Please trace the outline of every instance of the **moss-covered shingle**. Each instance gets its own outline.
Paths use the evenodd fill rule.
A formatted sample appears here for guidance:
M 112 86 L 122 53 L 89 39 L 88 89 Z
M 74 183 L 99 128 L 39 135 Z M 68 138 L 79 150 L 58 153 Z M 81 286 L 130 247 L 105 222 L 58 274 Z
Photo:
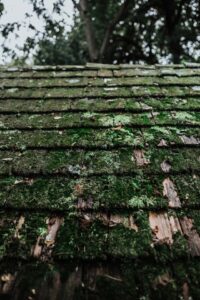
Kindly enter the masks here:
M 0 77 L 0 210 L 0 256 L 2 260 L 0 290 L 15 281 L 16 286 L 26 281 L 20 272 L 19 261 L 26 260 L 36 279 L 46 274 L 47 286 L 53 277 L 60 286 L 67 280 L 75 285 L 74 289 L 78 299 L 83 299 L 83 286 L 87 286 L 88 292 L 97 287 L 100 299 L 111 299 L 110 290 L 120 289 L 120 295 L 126 299 L 177 299 L 177 295 L 185 296 L 189 289 L 193 298 L 197 300 L 199 268 L 194 261 L 200 257 L 200 224 L 199 220 L 200 192 L 200 66 L 184 65 L 152 66 L 108 65 L 88 64 L 84 66 L 69 66 L 21 68 L 1 68 Z M 33 299 L 34 293 L 38 293 L 39 282 L 35 279 L 27 284 L 33 288 L 28 292 L 24 286 L 24 296 Z M 62 271 L 55 261 L 68 261 L 69 274 Z M 9 268 L 10 260 L 14 259 L 16 271 Z M 79 260 L 75 269 L 72 261 Z M 142 271 L 147 276 L 142 280 Z M 88 263 L 84 277 L 84 266 Z M 62 295 L 68 295 L 65 288 Z M 137 269 L 134 274 L 132 266 Z

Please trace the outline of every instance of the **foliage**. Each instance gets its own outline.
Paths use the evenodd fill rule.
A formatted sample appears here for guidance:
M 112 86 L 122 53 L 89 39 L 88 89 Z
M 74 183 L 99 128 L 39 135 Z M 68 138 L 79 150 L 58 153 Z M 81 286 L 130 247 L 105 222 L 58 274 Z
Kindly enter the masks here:
M 0 2 L 0 16 L 3 14 L 4 6 L 1 0 Z
M 55 39 L 47 37 L 42 39 L 38 42 L 38 48 L 34 57 L 34 63 L 38 65 L 57 65 L 78 64 L 82 64 L 86 63 L 89 59 L 87 51 L 87 46 L 84 40 L 82 40 L 82 34 L 81 30 L 78 25 L 74 27 L 73 32 L 69 32 L 67 39 L 66 39 L 63 31 L 60 35 L 57 35 Z
M 152 63 L 168 62 L 179 63 L 182 61 L 199 61 L 199 41 L 200 39 L 198 30 L 199 18 L 199 4 L 197 0 L 170 0 L 166 1 L 154 0 L 140 0 L 136 1 L 126 0 L 122 1 L 106 0 L 99 1 L 89 0 L 72 0 L 74 4 L 74 25 L 67 32 L 66 21 L 67 5 L 66 0 L 53 0 L 53 14 L 49 13 L 43 0 L 31 0 L 33 11 L 38 17 L 43 19 L 45 23 L 44 33 L 39 32 L 31 22 L 30 14 L 26 14 L 27 20 L 30 21 L 29 27 L 35 34 L 32 38 L 28 37 L 23 49 L 24 57 L 29 57 L 34 49 L 34 63 L 41 64 L 81 64 L 87 61 L 94 61 L 106 63 Z M 5 38 L 12 32 L 18 31 L 21 25 L 15 22 L 1 27 L 1 33 Z M 0 1 L 0 16 L 3 10 L 3 5 Z M 9 53 L 9 49 L 5 46 L 4 51 Z M 59 20 L 55 16 L 59 16 Z

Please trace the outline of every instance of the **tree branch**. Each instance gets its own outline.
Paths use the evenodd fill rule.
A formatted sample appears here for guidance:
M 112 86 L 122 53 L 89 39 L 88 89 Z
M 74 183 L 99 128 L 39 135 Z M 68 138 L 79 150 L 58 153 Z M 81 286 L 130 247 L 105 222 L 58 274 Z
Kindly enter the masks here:
M 123 17 L 128 10 L 129 6 L 129 5 L 131 2 L 131 0 L 125 0 L 123 4 L 121 6 L 119 10 L 115 16 L 112 21 L 109 25 L 107 29 L 101 46 L 100 51 L 100 59 L 102 59 L 104 55 L 111 36 L 115 27 L 118 23 Z
M 72 0 L 75 7 L 76 8 L 79 10 L 81 18 L 83 21 L 85 26 L 84 27 L 86 38 L 88 46 L 89 54 L 91 61 L 97 61 L 98 57 L 98 51 L 97 46 L 95 40 L 94 32 L 91 19 L 89 15 L 88 2 L 87 0 L 79 0 L 79 3 L 78 3 L 74 0 Z
M 76 0 L 72 0 L 72 2 L 75 8 L 79 10 L 80 11 L 79 3 L 76 2 Z

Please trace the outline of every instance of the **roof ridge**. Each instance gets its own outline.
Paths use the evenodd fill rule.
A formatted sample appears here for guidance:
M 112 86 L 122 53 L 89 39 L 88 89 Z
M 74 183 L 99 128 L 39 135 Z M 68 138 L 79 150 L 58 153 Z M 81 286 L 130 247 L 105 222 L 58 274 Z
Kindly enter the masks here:
M 87 63 L 84 65 L 62 65 L 52 66 L 48 65 L 44 66 L 38 65 L 17 67 L 13 66 L 8 66 L 0 65 L 0 70 L 3 71 L 27 71 L 31 70 L 36 71 L 45 71 L 49 70 L 54 71 L 77 70 L 94 69 L 110 69 L 114 70 L 119 69 L 150 69 L 171 68 L 175 69 L 184 68 L 200 68 L 200 63 L 194 63 L 186 62 L 188 63 L 178 64 L 156 64 L 152 65 L 138 64 L 113 64 L 91 63 Z

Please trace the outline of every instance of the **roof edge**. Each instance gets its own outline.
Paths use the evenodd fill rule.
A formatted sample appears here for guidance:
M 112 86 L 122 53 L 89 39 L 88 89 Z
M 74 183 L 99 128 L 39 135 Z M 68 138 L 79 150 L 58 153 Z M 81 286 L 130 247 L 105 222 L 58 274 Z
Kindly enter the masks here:
M 113 70 L 126 69 L 146 69 L 151 70 L 160 69 L 171 68 L 175 69 L 188 68 L 200 68 L 200 63 L 194 63 L 172 64 L 157 64 L 153 65 L 131 64 L 117 64 L 119 65 L 111 64 L 92 63 L 88 63 L 84 65 L 62 65 L 52 66 L 48 65 L 44 66 L 37 65 L 29 66 L 16 67 L 12 66 L 8 66 L 0 65 L 0 71 L 6 71 L 10 72 L 21 71 L 59 71 L 74 70 L 78 71 L 79 70 L 83 70 L 87 69 L 90 70 L 109 69 Z

